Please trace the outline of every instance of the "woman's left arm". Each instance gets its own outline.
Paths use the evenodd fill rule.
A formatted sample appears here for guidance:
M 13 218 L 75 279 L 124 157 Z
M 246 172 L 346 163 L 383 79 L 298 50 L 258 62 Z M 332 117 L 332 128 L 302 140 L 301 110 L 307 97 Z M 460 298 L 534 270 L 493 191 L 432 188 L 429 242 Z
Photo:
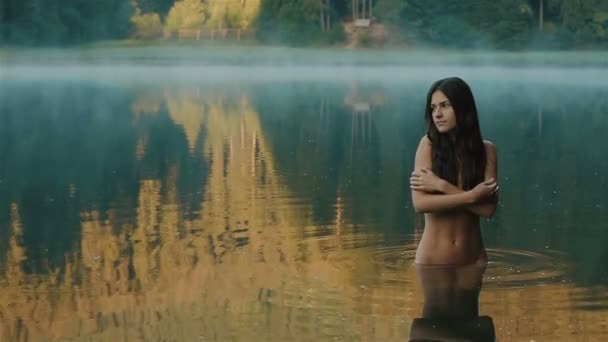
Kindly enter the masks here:
M 465 191 L 450 183 L 438 177 L 431 170 L 425 169 L 413 173 L 410 182 L 413 189 L 432 193 L 455 194 L 461 193 Z M 498 191 L 496 194 L 484 202 L 467 205 L 465 208 L 469 211 L 479 216 L 487 218 L 491 218 L 494 214 L 496 210 L 498 198 Z M 493 143 L 486 141 L 484 144 L 486 148 L 487 163 L 484 178 L 487 180 L 492 179 L 497 180 L 497 164 L 496 149 Z
M 486 148 L 486 161 L 485 180 L 492 178 L 498 183 L 498 164 L 497 159 L 496 146 L 492 142 L 488 141 L 483 141 Z M 476 204 L 468 207 L 467 209 L 472 212 L 480 216 L 487 218 L 491 218 L 495 213 L 497 206 L 499 193 L 498 188 L 495 194 L 485 202 Z
M 484 141 L 486 152 L 486 161 L 485 180 L 493 179 L 498 183 L 497 164 L 496 146 L 490 141 Z M 495 213 L 497 207 L 498 197 L 498 190 L 494 196 L 490 197 L 487 201 L 470 205 L 466 207 L 467 210 L 479 216 L 486 218 L 491 218 Z M 444 180 L 444 189 L 445 193 L 458 193 L 463 191 L 463 190 Z

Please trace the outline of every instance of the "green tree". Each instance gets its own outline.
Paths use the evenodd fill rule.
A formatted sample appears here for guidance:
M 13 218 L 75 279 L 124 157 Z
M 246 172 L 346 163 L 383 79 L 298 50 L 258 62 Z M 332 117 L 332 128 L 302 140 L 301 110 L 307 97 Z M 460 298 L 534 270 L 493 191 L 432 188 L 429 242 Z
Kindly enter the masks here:
M 377 0 L 373 8 L 373 15 L 381 22 L 385 24 L 394 25 L 398 25 L 401 23 L 402 13 L 408 6 L 408 2 L 404 0 Z
M 343 37 L 343 30 L 342 25 L 331 25 L 331 21 L 336 23 L 337 19 L 328 19 L 327 15 L 338 15 L 339 11 L 335 10 L 336 6 L 344 11 L 344 2 L 329 2 L 331 8 L 327 8 L 327 2 L 322 3 L 318 0 L 264 0 L 261 5 L 256 27 L 258 30 L 258 38 L 263 42 L 276 43 L 280 43 L 292 45 L 299 45 L 321 43 L 332 43 L 336 41 L 336 37 Z M 331 29 L 323 31 L 323 25 L 328 26 L 328 22 Z M 326 6 L 323 13 L 321 11 L 321 6 Z
M 480 0 L 468 0 L 464 1 L 450 0 L 439 2 L 429 2 L 421 0 L 408 0 L 403 12 L 403 21 L 402 28 L 408 37 L 446 47 L 506 47 L 510 48 L 524 46 L 529 39 L 529 35 L 533 22 L 533 12 L 528 3 L 522 0 L 499 0 L 491 2 Z
M 78 43 L 96 40 L 111 39 L 118 39 L 127 37 L 131 29 L 130 19 L 134 10 L 129 0 L 112 0 L 94 1 L 76 0 L 54 1 L 32 0 L 3 0 L 0 27 L 0 41 L 10 44 L 51 44 Z
M 601 0 L 562 0 L 561 4 L 560 13 L 563 27 L 574 34 L 575 41 L 585 44 L 586 43 L 606 40 L 606 31 L 608 28 L 608 2 Z
M 144 14 L 149 13 L 157 13 L 160 17 L 164 19 L 173 5 L 177 1 L 173 0 L 136 0 L 137 7 L 141 9 Z

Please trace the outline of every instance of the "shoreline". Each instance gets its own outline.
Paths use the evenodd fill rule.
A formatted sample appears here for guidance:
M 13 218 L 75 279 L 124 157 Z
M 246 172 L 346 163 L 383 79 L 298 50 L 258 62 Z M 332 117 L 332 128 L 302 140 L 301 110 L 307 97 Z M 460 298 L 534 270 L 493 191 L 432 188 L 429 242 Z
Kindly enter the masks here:
M 161 66 L 187 65 L 194 66 L 262 66 L 285 67 L 299 66 L 356 67 L 463 66 L 477 67 L 486 66 L 519 67 L 540 67 L 587 68 L 608 67 L 608 50 L 560 51 L 522 51 L 518 52 L 485 50 L 408 49 L 403 48 L 383 49 L 350 49 L 341 47 L 331 48 L 299 48 L 253 45 L 226 45 L 158 44 L 129 46 L 105 44 L 62 48 L 42 48 L 0 47 L 0 65 L 68 65 L 72 64 L 103 65 L 109 64 Z

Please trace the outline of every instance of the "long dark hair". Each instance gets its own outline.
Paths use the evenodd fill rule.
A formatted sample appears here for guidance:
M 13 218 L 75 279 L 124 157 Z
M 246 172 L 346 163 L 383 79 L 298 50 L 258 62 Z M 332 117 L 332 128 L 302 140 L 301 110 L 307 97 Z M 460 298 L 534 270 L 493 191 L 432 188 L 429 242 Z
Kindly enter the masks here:
M 430 88 L 427 95 L 425 114 L 425 120 L 427 131 L 427 136 L 432 144 L 432 169 L 435 174 L 457 186 L 459 172 L 462 177 L 462 185 L 464 190 L 470 190 L 484 180 L 486 164 L 486 153 L 480 130 L 477 110 L 472 92 L 468 84 L 458 77 L 452 77 L 436 81 Z M 455 112 L 457 125 L 454 134 L 455 139 L 451 139 L 447 134 L 439 133 L 433 121 L 431 106 L 432 95 L 439 89 L 449 100 Z

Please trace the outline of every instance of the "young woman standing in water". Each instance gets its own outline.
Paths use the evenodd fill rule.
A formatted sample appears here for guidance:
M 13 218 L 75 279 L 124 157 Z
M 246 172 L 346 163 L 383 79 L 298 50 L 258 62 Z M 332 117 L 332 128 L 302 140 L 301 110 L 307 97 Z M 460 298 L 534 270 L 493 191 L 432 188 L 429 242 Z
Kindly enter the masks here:
M 427 96 L 425 117 L 427 133 L 421 140 L 416 153 L 414 170 L 410 179 L 413 204 L 416 211 L 425 214 L 425 229 L 416 254 L 416 263 L 422 264 L 465 265 L 487 260 L 480 230 L 480 216 L 489 218 L 495 213 L 498 187 L 496 181 L 497 171 L 496 148 L 491 142 L 482 140 L 474 98 L 469 86 L 460 78 L 453 77 L 440 80 L 432 85 Z
M 480 217 L 492 217 L 496 209 L 498 188 L 496 181 L 497 175 L 497 162 L 495 146 L 491 142 L 482 140 L 474 97 L 468 85 L 461 78 L 454 77 L 439 80 L 432 85 L 427 96 L 425 114 L 427 133 L 421 140 L 416 153 L 414 170 L 410 179 L 414 209 L 425 216 L 425 228 L 415 256 L 416 267 L 424 289 L 425 301 L 423 312 L 424 318 L 477 317 L 478 299 L 482 278 L 487 261 L 487 256 L 480 231 Z

